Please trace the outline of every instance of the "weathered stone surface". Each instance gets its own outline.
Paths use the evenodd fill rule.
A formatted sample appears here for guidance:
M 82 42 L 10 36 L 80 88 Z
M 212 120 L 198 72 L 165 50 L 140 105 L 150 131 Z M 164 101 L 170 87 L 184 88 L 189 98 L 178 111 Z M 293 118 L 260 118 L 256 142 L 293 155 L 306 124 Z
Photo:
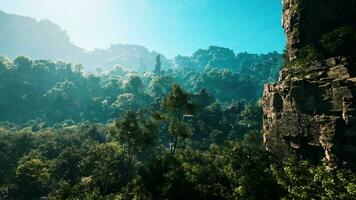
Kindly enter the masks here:
M 311 62 L 307 67 L 295 66 L 281 70 L 278 82 L 265 85 L 263 97 L 261 102 L 264 114 L 263 126 L 264 130 L 264 140 L 266 148 L 277 155 L 283 156 L 293 151 L 306 158 L 310 158 L 316 162 L 324 161 L 331 167 L 346 163 L 350 167 L 356 167 L 356 69 L 355 58 L 341 56 L 329 58 L 323 61 Z M 283 0 L 283 26 L 286 32 L 288 53 L 290 60 L 298 58 L 298 51 L 305 46 L 316 44 L 324 34 L 338 27 L 348 25 L 355 26 L 356 20 L 356 0 Z
M 291 60 L 295 59 L 300 49 L 304 46 L 309 44 L 313 44 L 320 40 L 322 35 L 331 31 L 338 27 L 348 25 L 356 25 L 356 0 L 283 0 L 283 26 L 287 35 L 287 48 Z
M 323 160 L 331 166 L 333 166 L 340 161 L 344 162 L 355 163 L 356 159 L 356 89 L 356 83 L 348 80 L 350 75 L 347 71 L 348 65 L 339 65 L 328 69 L 322 68 L 313 68 L 309 70 L 295 68 L 283 70 L 280 75 L 280 79 L 278 83 L 270 84 L 265 85 L 262 101 L 262 105 L 264 113 L 264 141 L 267 149 L 280 155 L 286 155 L 289 151 L 294 150 L 303 156 L 310 158 L 316 161 Z M 298 74 L 298 70 L 304 74 L 309 74 L 316 73 L 316 77 L 311 76 L 299 78 L 286 76 L 286 74 Z M 332 73 L 318 73 L 325 71 L 332 71 L 335 69 L 340 70 L 341 68 L 343 72 L 336 75 Z M 325 80 L 320 80 L 321 76 Z

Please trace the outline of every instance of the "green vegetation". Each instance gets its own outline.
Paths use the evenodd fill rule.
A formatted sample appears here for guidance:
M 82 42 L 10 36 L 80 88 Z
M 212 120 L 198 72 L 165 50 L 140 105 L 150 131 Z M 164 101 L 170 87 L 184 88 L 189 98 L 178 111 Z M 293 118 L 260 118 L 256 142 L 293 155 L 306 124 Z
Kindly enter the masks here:
M 322 47 L 324 53 L 327 57 L 344 55 L 345 56 L 349 56 L 347 57 L 353 58 L 354 55 L 356 55 L 356 28 L 351 26 L 346 26 L 344 27 L 340 27 L 324 35 L 321 40 L 320 43 Z
M 0 93 L 4 94 L 0 100 L 0 120 L 19 123 L 25 123 L 32 120 L 44 122 L 40 126 L 49 126 L 59 122 L 67 121 L 72 123 L 84 121 L 95 122 L 106 122 L 117 117 L 129 110 L 136 111 L 146 105 L 156 104 L 158 99 L 160 99 L 171 91 L 170 86 L 174 83 L 179 84 L 193 96 L 199 97 L 199 92 L 205 90 L 204 96 L 215 96 L 217 101 L 225 106 L 236 101 L 256 101 L 262 90 L 262 85 L 271 79 L 271 73 L 264 74 L 259 71 L 268 71 L 268 64 L 255 67 L 256 75 L 251 71 L 236 72 L 232 70 L 209 67 L 202 70 L 184 69 L 168 70 L 162 75 L 151 73 L 140 74 L 126 71 L 118 67 L 107 73 L 83 75 L 82 65 L 74 65 L 62 62 L 55 62 L 44 60 L 33 60 L 27 57 L 19 56 L 13 61 L 5 57 L 0 57 Z
M 215 46 L 198 50 L 190 56 L 178 56 L 170 60 L 157 52 L 152 52 L 143 46 L 115 44 L 106 49 L 97 49 L 87 52 L 71 43 L 68 35 L 57 25 L 47 20 L 37 21 L 28 17 L 6 14 L 0 10 L 0 53 L 10 57 L 0 56 L 0 200 L 66 200 L 274 200 L 278 199 L 315 200 L 356 200 L 356 172 L 345 168 L 328 169 L 324 164 L 303 159 L 291 149 L 288 158 L 279 158 L 267 151 L 263 144 L 262 124 L 263 114 L 259 102 L 264 84 L 275 81 L 282 66 L 288 67 L 295 66 L 306 67 L 330 57 L 345 56 L 353 60 L 356 53 L 356 27 L 341 27 L 333 30 L 298 50 L 297 59 L 290 62 L 286 52 L 282 55 L 276 52 L 261 54 L 240 53 L 236 55 L 231 49 Z M 301 0 L 291 3 L 290 13 L 291 21 L 302 16 Z M 78 64 L 47 60 L 38 60 L 39 58 L 52 59 L 61 59 Z M 292 76 L 305 76 L 305 69 Z M 19 54 L 25 54 L 34 58 L 25 57 Z
M 172 141 L 166 137 L 172 135 L 164 124 L 171 123 L 173 119 L 164 119 L 157 117 L 157 114 L 137 113 L 130 112 L 114 124 L 82 124 L 72 125 L 62 124 L 61 128 L 45 128 L 33 132 L 31 126 L 18 126 L 11 124 L 2 124 L 0 134 L 1 143 L 0 154 L 0 199 L 37 199 L 44 197 L 51 199 L 257 199 L 349 199 L 356 194 L 356 176 L 349 171 L 341 170 L 329 171 L 323 166 L 314 166 L 305 161 L 294 158 L 283 160 L 276 159 L 265 150 L 261 141 L 261 133 L 255 130 L 248 131 L 242 139 L 233 139 L 223 130 L 212 131 L 210 136 L 215 136 L 216 131 L 222 131 L 219 136 L 227 138 L 220 144 L 208 136 L 203 137 L 191 136 L 181 140 L 179 147 L 173 155 L 168 144 Z
M 238 55 L 236 59 L 242 66 L 235 66 L 238 70 L 231 68 L 220 68 L 208 65 L 200 69 L 180 67 L 160 74 L 128 72 L 118 66 L 109 72 L 94 74 L 83 74 L 82 65 L 31 59 L 20 55 L 13 61 L 5 57 L 0 58 L 0 109 L 0 183 L 0 199 L 14 199 L 32 200 L 44 198 L 51 199 L 150 199 L 154 200 L 167 199 L 217 200 L 244 199 L 349 199 L 356 194 L 356 175 L 350 171 L 341 169 L 329 172 L 323 165 L 313 165 L 296 157 L 280 160 L 267 152 L 262 143 L 262 111 L 256 102 L 261 91 L 262 84 L 275 77 L 278 70 L 279 54 L 257 55 L 244 53 Z M 276 64 L 274 69 L 269 69 L 270 64 Z
M 339 56 L 345 56 L 350 59 L 354 59 L 354 55 L 356 55 L 356 31 L 355 27 L 349 26 L 343 26 L 345 27 L 340 27 L 327 33 L 323 35 L 319 41 L 315 45 L 310 44 L 305 46 L 301 48 L 298 52 L 297 58 L 291 62 L 287 62 L 286 67 L 300 66 L 305 68 L 311 65 L 312 63 L 320 61 L 327 58 Z

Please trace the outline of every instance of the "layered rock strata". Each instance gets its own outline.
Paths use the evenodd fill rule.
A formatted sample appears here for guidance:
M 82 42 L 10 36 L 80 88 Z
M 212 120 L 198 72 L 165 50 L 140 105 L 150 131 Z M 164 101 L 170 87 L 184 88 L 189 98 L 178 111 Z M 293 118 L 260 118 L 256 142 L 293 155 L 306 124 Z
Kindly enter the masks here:
M 266 148 L 278 155 L 284 156 L 293 151 L 302 156 L 311 159 L 316 162 L 323 161 L 331 167 L 343 165 L 356 168 L 356 65 L 353 58 L 341 56 L 328 58 L 322 61 L 311 62 L 306 66 L 301 66 L 297 64 L 281 70 L 278 82 L 265 85 L 262 101 L 264 116 L 263 126 L 264 130 L 264 140 Z M 356 21 L 355 17 L 355 0 L 283 0 L 283 26 L 286 33 L 288 54 L 290 61 L 297 59 L 300 48 L 309 44 L 314 45 L 326 33 L 338 27 L 349 25 L 354 26 Z

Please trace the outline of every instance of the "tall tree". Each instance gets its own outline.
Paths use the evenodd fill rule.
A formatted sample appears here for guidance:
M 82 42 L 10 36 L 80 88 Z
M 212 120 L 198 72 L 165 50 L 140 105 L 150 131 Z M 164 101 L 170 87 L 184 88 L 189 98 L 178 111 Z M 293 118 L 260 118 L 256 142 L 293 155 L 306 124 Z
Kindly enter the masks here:
M 133 156 L 138 153 L 142 152 L 150 146 L 154 144 L 154 140 L 156 135 L 157 126 L 153 119 L 142 120 L 137 112 L 129 111 L 125 115 L 122 119 L 116 122 L 115 126 L 116 128 L 111 132 L 118 137 L 119 142 L 123 144 L 124 150 L 129 163 L 132 163 Z
M 187 138 L 191 133 L 189 126 L 184 120 L 184 116 L 193 114 L 195 109 L 194 105 L 189 101 L 189 97 L 188 93 L 184 92 L 179 85 L 174 84 L 172 87 L 172 91 L 164 98 L 163 103 L 163 107 L 168 111 L 168 115 L 170 139 L 171 140 L 170 145 L 170 150 L 172 155 L 174 155 L 180 140 Z

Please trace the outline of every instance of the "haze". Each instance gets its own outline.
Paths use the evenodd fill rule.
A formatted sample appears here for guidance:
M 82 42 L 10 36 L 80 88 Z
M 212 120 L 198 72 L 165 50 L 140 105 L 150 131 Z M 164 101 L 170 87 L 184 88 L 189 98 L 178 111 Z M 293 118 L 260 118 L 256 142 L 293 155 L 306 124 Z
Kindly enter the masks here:
M 227 0 L 223 1 L 217 0 L 173 0 L 167 1 L 161 0 L 46 0 L 2 0 L 0 4 L 0 10 L 11 13 L 28 16 L 38 19 L 48 19 L 58 24 L 66 30 L 75 44 L 89 50 L 96 48 L 104 48 L 112 44 L 120 43 L 125 44 L 139 44 L 163 53 L 170 58 L 178 54 L 189 55 L 197 49 L 215 45 L 229 47 L 237 52 L 246 51 L 254 53 L 262 53 L 275 50 L 280 52 L 284 47 L 284 37 L 280 22 L 281 5 L 280 0 L 267 1 L 263 0 Z

